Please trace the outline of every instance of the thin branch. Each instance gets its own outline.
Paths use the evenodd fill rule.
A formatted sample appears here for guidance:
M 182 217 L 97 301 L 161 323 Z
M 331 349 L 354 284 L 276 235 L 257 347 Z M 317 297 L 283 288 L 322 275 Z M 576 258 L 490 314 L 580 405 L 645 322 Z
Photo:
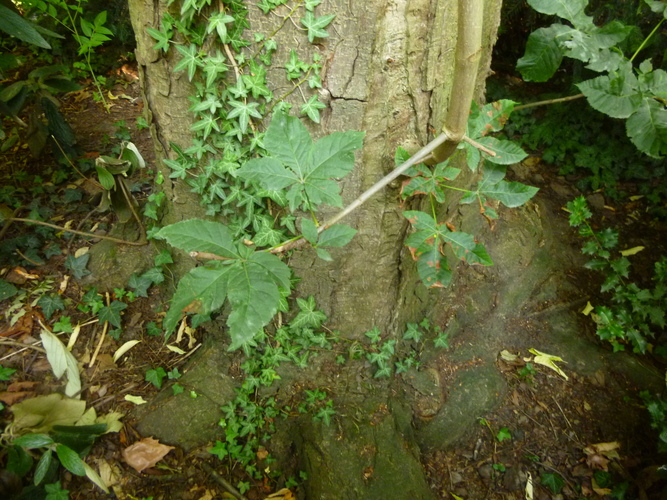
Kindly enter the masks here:
M 497 153 L 474 140 L 468 137 L 469 136 L 463 136 L 462 141 L 466 142 L 476 148 L 490 156 L 495 157 L 497 156 Z
M 145 239 L 143 241 L 133 242 L 108 236 L 92 234 L 87 232 L 70 229 L 41 221 L 31 219 L 11 217 L 6 220 L 9 222 L 17 221 L 21 222 L 40 225 L 52 228 L 58 230 L 72 233 L 87 237 L 96 238 L 112 241 L 117 243 L 130 245 L 133 246 L 142 246 L 148 243 Z
M 544 105 L 546 105 L 574 100 L 584 97 L 584 94 L 579 94 L 560 98 L 546 100 L 515 106 L 513 111 L 521 110 L 522 109 Z

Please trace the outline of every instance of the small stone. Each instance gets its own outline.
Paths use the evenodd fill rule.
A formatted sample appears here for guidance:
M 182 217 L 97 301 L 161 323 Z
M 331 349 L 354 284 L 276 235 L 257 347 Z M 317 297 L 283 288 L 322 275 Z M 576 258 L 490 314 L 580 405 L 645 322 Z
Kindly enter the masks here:
M 452 484 L 457 484 L 463 481 L 463 477 L 460 473 L 456 472 L 452 472 L 450 475 L 450 480 Z
M 605 205 L 605 201 L 604 196 L 600 193 L 596 193 L 589 195 L 586 199 L 588 203 L 593 209 L 598 210 L 602 210 Z
M 478 468 L 478 473 L 483 481 L 487 484 L 491 479 L 493 475 L 493 468 L 491 464 L 484 464 Z

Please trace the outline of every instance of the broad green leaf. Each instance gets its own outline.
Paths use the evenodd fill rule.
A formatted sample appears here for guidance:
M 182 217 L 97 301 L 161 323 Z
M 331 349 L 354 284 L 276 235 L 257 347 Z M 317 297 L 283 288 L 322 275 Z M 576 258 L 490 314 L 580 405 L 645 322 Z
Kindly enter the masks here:
M 481 109 L 473 100 L 467 126 L 467 135 L 476 140 L 481 137 L 503 129 L 513 110 L 516 103 L 512 100 L 504 99 L 484 105 Z
M 235 258 L 239 258 L 238 250 L 234 242 L 233 235 L 227 226 L 217 222 L 194 219 L 183 221 L 161 228 L 155 235 L 158 238 L 165 239 L 171 245 L 181 249 L 187 252 L 197 251 L 211 253 L 231 259 Z
M 569 21 L 577 27 L 588 26 L 592 24 L 592 18 L 585 15 L 584 10 L 588 4 L 588 0 L 528 0 L 528 4 L 537 11 L 548 15 L 556 15 Z
M 648 72 L 639 76 L 639 87 L 642 93 L 656 96 L 667 100 L 667 72 L 657 68 L 656 70 Z
M 232 307 L 232 311 L 227 320 L 232 341 L 230 349 L 234 349 L 249 343 L 260 330 L 269 323 L 278 310 L 280 295 L 277 285 L 262 266 L 251 263 L 244 263 L 233 268 L 229 271 L 228 286 L 228 299 Z
M 7 299 L 12 297 L 18 293 L 18 289 L 12 284 L 0 278 L 0 301 Z
M 358 231 L 349 226 L 341 224 L 330 226 L 319 235 L 319 239 L 317 245 L 320 246 L 342 247 L 348 244 L 357 232 Z
M 478 264 L 482 265 L 489 266 L 493 265 L 493 262 L 483 244 L 477 243 L 470 253 L 465 256 L 465 260 L 470 264 Z
M 85 462 L 82 462 L 87 478 L 101 489 L 108 494 L 109 490 L 104 482 L 97 472 L 90 466 Z M 48 498 L 45 500 L 49 500 Z
M 31 449 L 39 448 L 48 446 L 54 443 L 53 439 L 49 436 L 45 434 L 27 434 L 16 439 L 11 443 L 14 445 L 21 446 L 22 448 Z
M 525 81 L 545 82 L 551 78 L 559 67 L 562 61 L 564 53 L 556 38 L 571 29 L 563 25 L 555 24 L 549 27 L 539 29 L 530 34 L 527 42 L 524 56 L 519 59 L 517 63 L 517 69 L 521 74 Z
M 494 185 L 486 187 L 481 193 L 498 200 L 506 206 L 510 208 L 514 208 L 522 205 L 532 198 L 536 194 L 539 189 L 535 187 L 522 184 L 518 182 L 508 182 L 503 180 Z
M 323 260 L 328 262 L 332 262 L 334 260 L 330 253 L 326 250 L 320 247 L 316 248 L 316 252 L 319 258 Z
M 540 479 L 541 479 L 541 483 L 544 487 L 549 489 L 553 494 L 559 494 L 565 485 L 565 482 L 561 476 L 557 473 L 548 473 L 546 472 L 541 474 Z
M 317 227 L 313 221 L 306 218 L 301 218 L 301 230 L 302 234 L 307 241 L 313 245 L 317 243 L 318 236 L 319 236 Z
M 446 257 L 442 255 L 436 246 L 429 246 L 427 250 L 419 255 L 417 262 L 418 273 L 425 286 L 432 288 L 439 288 L 447 286 L 451 283 L 452 275 Z
M 51 466 L 53 454 L 52 449 L 47 449 L 42 456 L 38 462 L 34 472 L 33 483 L 37 485 L 41 484 L 45 477 Z
M 615 79 L 605 75 L 576 84 L 578 88 L 586 97 L 591 107 L 605 114 L 614 118 L 627 118 L 635 112 L 640 106 L 642 102 L 642 97 L 639 92 L 637 78 L 631 73 L 619 74 Z
M 298 179 L 294 172 L 284 167 L 281 161 L 270 157 L 261 157 L 252 159 L 247 162 L 239 169 L 235 172 L 238 176 L 244 179 L 255 180 L 264 188 L 268 190 L 280 190 L 284 189 L 298 181 Z
M 220 39 L 221 43 L 227 43 L 229 42 L 226 24 L 234 22 L 235 18 L 227 14 L 223 11 L 211 15 L 208 21 L 206 32 L 210 33 L 214 30 L 216 30 Z
M 473 235 L 467 233 L 455 231 L 449 231 L 445 225 L 441 225 L 442 229 L 441 236 L 443 240 L 451 245 L 456 256 L 460 259 L 464 259 L 468 253 L 474 250 L 476 246 Z
M 9 381 L 11 377 L 17 370 L 0 365 L 0 381 Z
M 248 262 L 261 267 L 265 270 L 268 275 L 278 286 L 287 291 L 291 290 L 291 284 L 290 279 L 292 273 L 290 267 L 283 262 L 279 257 L 265 251 L 260 252 L 255 252 L 249 257 Z
M 207 314 L 220 308 L 224 302 L 227 294 L 227 275 L 229 271 L 229 266 L 219 266 L 217 267 L 197 267 L 188 272 L 179 282 L 163 324 L 166 338 L 172 333 L 185 312 Z
M 265 136 L 264 141 L 265 146 L 270 155 L 280 161 L 285 165 L 292 169 L 300 179 L 304 179 L 306 174 L 309 170 L 310 159 L 313 143 L 312 139 L 307 129 L 299 119 L 285 114 L 281 112 L 275 112 Z
M 60 378 L 65 373 L 67 377 L 67 383 L 65 389 L 65 395 L 72 397 L 78 394 L 81 389 L 81 383 L 77 360 L 61 341 L 57 336 L 42 327 L 40 337 L 49 363 L 56 378 Z
M 40 34 L 37 30 L 38 26 L 31 22 L 25 19 L 19 14 L 3 5 L 0 5 L 0 30 L 25 42 L 46 49 L 52 49 L 49 44 Z
M 476 139 L 479 143 L 494 151 L 497 156 L 486 156 L 485 159 L 490 162 L 503 165 L 508 165 L 518 163 L 525 159 L 528 155 L 519 145 L 511 141 L 498 139 L 494 137 L 487 136 Z
M 626 122 L 626 129 L 628 136 L 636 147 L 641 151 L 650 156 L 658 159 L 667 153 L 667 111 L 662 104 L 653 99 L 644 99 L 636 112 L 630 116 Z
M 363 148 L 364 132 L 350 131 L 345 132 L 336 132 L 323 137 L 316 142 L 313 148 L 312 157 L 312 166 L 309 170 L 309 175 L 321 178 L 342 178 L 352 171 L 354 167 L 354 151 Z
M 56 453 L 60 462 L 67 470 L 76 475 L 81 476 L 87 475 L 82 460 L 75 451 L 65 445 L 59 444 L 56 448 Z

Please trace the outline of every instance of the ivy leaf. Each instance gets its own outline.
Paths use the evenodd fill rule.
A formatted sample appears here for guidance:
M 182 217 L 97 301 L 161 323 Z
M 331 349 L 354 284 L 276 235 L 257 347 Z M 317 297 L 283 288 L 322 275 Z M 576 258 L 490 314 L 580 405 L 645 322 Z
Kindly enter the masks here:
M 249 122 L 251 116 L 260 119 L 263 117 L 256 108 L 260 105 L 256 102 L 252 102 L 246 103 L 230 99 L 229 104 L 234 108 L 227 114 L 227 118 L 238 118 L 240 129 L 242 134 L 246 134 Z
M 227 277 L 229 270 L 228 266 L 215 265 L 215 266 L 197 267 L 189 271 L 179 282 L 163 324 L 166 339 L 171 335 L 181 318 L 183 314 L 187 312 L 206 315 L 220 308 L 224 302 L 227 292 Z
M 38 300 L 37 305 L 42 308 L 43 313 L 47 319 L 50 319 L 53 313 L 57 310 L 63 310 L 65 306 L 60 296 L 56 294 L 51 294 L 47 295 L 44 295 Z
M 542 473 L 540 477 L 541 481 L 541 484 L 552 491 L 552 493 L 556 494 L 560 493 L 560 492 L 565 485 L 563 478 L 557 473 Z
M 169 42 L 172 35 L 171 30 L 167 30 L 166 32 L 161 31 L 154 28 L 149 27 L 145 29 L 149 35 L 159 42 L 153 47 L 153 50 L 163 50 L 164 53 L 168 52 L 169 48 Z
M 315 329 L 319 328 L 324 321 L 326 321 L 327 317 L 323 312 L 316 309 L 316 303 L 313 296 L 309 296 L 308 299 L 303 299 L 297 298 L 297 304 L 300 310 L 296 317 L 289 323 L 290 327 L 297 328 L 310 328 Z
M 164 227 L 157 232 L 155 237 L 167 240 L 169 244 L 188 252 L 196 251 L 212 253 L 224 257 L 231 259 L 241 258 L 235 244 L 232 233 L 227 226 L 217 222 L 194 219 L 183 221 Z
M 67 257 L 64 264 L 66 268 L 70 269 L 77 280 L 91 273 L 86 268 L 91 254 L 87 253 L 77 257 L 70 255 Z
M 524 55 L 517 62 L 517 70 L 521 73 L 522 77 L 525 81 L 545 82 L 551 78 L 559 67 L 563 59 L 564 51 L 557 41 L 557 37 L 572 29 L 566 26 L 558 24 L 553 24 L 552 26 L 538 29 L 530 34 L 527 41 Z
M 12 297 L 18 293 L 18 289 L 12 284 L 0 278 L 0 302 L 6 299 Z
M 150 369 L 146 371 L 145 376 L 145 380 L 151 383 L 160 390 L 163 380 L 167 375 L 167 374 L 163 367 L 159 367 L 156 369 Z
M 189 82 L 193 80 L 197 67 L 203 67 L 203 63 L 198 54 L 197 45 L 191 44 L 188 48 L 181 45 L 176 45 L 176 48 L 182 56 L 181 60 L 176 65 L 172 71 L 176 72 L 188 69 L 187 70 Z
M 314 11 L 314 8 L 320 4 L 322 0 L 305 0 L 305 7 L 307 11 Z
M 630 116 L 626 122 L 626 130 L 629 137 L 633 143 L 639 150 L 652 157 L 658 158 L 667 153 L 667 111 L 662 104 L 653 99 L 645 98 L 635 113 Z
M 314 95 L 306 103 L 301 106 L 301 115 L 305 114 L 314 122 L 320 124 L 320 114 L 319 110 L 326 108 L 326 105 L 320 101 L 316 95 Z
M 221 42 L 224 44 L 229 42 L 226 24 L 229 23 L 234 22 L 234 17 L 227 15 L 223 10 L 213 15 L 209 18 L 206 33 L 209 34 L 215 29 L 217 32 Z
M 101 323 L 107 321 L 111 324 L 117 328 L 121 328 L 121 317 L 120 312 L 127 308 L 127 304 L 121 301 L 113 300 L 109 306 L 102 307 L 98 312 L 98 316 Z
M 328 15 L 317 17 L 310 11 L 307 11 L 305 16 L 301 19 L 301 23 L 308 29 L 308 38 L 310 43 L 313 43 L 315 38 L 325 38 L 330 35 L 323 29 L 331 23 L 336 16 L 334 15 Z

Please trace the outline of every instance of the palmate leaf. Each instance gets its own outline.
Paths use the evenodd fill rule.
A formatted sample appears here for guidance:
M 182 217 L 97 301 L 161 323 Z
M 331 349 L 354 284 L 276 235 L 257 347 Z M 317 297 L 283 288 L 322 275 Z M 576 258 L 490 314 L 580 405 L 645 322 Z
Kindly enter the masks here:
M 511 141 L 498 139 L 494 137 L 486 136 L 488 137 L 482 137 L 477 140 L 478 142 L 495 152 L 497 156 L 485 156 L 486 160 L 493 163 L 504 165 L 516 164 L 524 160 L 528 155 L 519 145 Z
M 354 150 L 362 146 L 364 134 L 360 132 L 340 132 L 328 135 L 314 143 L 307 129 L 299 119 L 276 111 L 264 138 L 264 145 L 270 156 L 248 161 L 236 174 L 242 178 L 257 181 L 264 189 L 271 190 L 289 189 L 287 196 L 292 212 L 302 205 L 310 207 L 324 203 L 334 206 L 342 206 L 339 185 L 331 178 L 338 178 L 348 174 L 354 166 Z
M 278 287 L 273 278 L 264 267 L 251 262 L 245 262 L 231 268 L 229 273 L 228 282 L 228 299 L 232 307 L 232 311 L 227 320 L 227 324 L 230 328 L 231 344 L 229 349 L 234 350 L 245 345 L 250 344 L 255 336 L 265 325 L 269 323 L 278 310 L 280 303 L 280 293 Z
M 155 237 L 167 240 L 169 244 L 188 252 L 196 251 L 212 253 L 227 258 L 241 258 L 234 241 L 232 232 L 223 224 L 215 222 L 196 219 L 183 221 L 164 227 L 157 232 Z
M 220 308 L 226 299 L 227 289 L 227 277 L 230 267 L 218 264 L 211 266 L 194 268 L 180 280 L 163 323 L 165 334 L 167 338 L 171 335 L 184 313 L 189 312 L 203 314 L 208 314 Z
M 516 103 L 513 101 L 505 99 L 485 104 L 481 109 L 473 100 L 467 126 L 467 135 L 473 139 L 477 139 L 490 133 L 499 131 L 503 129 L 513 110 Z
M 420 253 L 417 259 L 417 265 L 418 273 L 425 286 L 432 288 L 439 288 L 447 286 L 451 283 L 452 273 L 449 267 L 446 257 L 442 255 L 436 246 L 427 246 L 424 252 Z

